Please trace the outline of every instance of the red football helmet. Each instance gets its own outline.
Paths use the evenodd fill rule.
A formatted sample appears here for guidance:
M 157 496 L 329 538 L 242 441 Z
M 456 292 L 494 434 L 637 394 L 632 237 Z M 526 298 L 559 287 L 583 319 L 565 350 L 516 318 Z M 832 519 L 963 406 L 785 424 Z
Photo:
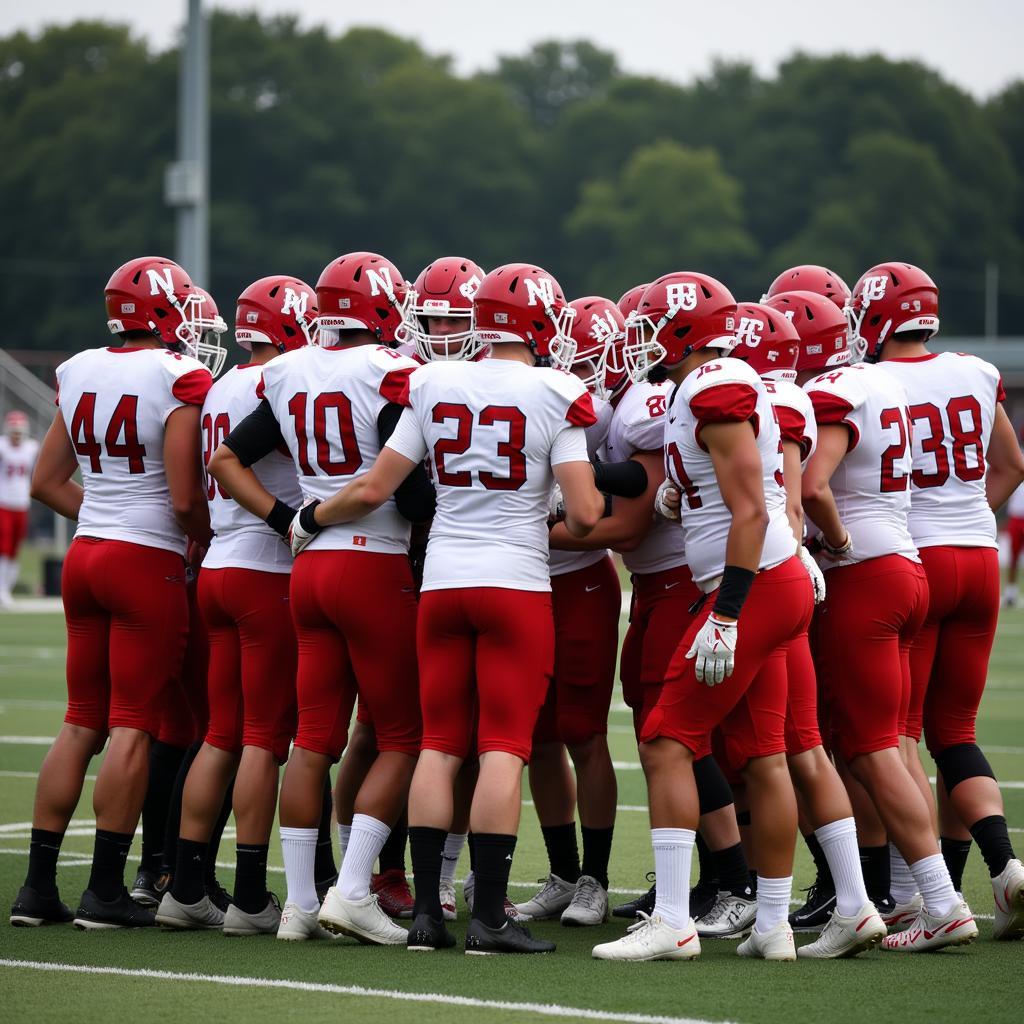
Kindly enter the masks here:
M 818 265 L 800 265 L 784 271 L 778 275 L 761 299 L 761 303 L 765 303 L 767 299 L 784 292 L 795 291 L 811 291 L 828 298 L 835 303 L 840 310 L 844 309 L 851 295 L 850 288 L 840 276 L 828 268 Z
M 748 363 L 761 377 L 778 380 L 795 381 L 797 364 L 800 350 L 800 336 L 793 324 L 784 313 L 763 304 L 746 302 L 738 304 L 737 314 L 738 324 L 736 330 L 737 343 L 730 354 Z
M 316 287 L 317 302 L 320 312 L 318 323 L 320 346 L 331 347 L 339 343 L 341 330 L 363 329 L 373 331 L 380 342 L 390 344 L 404 339 L 408 285 L 395 265 L 384 257 L 371 252 L 357 252 L 344 255 L 330 262 L 320 275 Z
M 618 301 L 617 305 L 624 318 L 628 319 L 630 315 L 634 312 L 639 304 L 644 292 L 649 285 L 649 282 L 634 286 L 625 292 Z
M 910 264 L 891 262 L 876 265 L 864 273 L 857 282 L 845 311 L 849 327 L 849 344 L 855 358 L 875 362 L 886 339 L 903 332 L 926 331 L 928 340 L 938 333 L 939 327 L 937 286 L 927 273 Z
M 271 344 L 281 353 L 313 344 L 318 313 L 316 294 L 310 286 L 301 280 L 286 276 L 267 276 L 249 285 L 238 298 L 235 321 L 235 339 L 242 348 L 251 351 L 253 343 Z
M 782 314 L 795 328 L 800 340 L 796 371 L 822 370 L 843 365 L 850 362 L 845 321 L 844 317 L 833 301 L 816 292 L 804 291 L 793 291 L 776 295 L 764 302 L 765 306 Z
M 410 291 L 407 324 L 408 337 L 414 342 L 418 354 L 424 360 L 472 360 L 486 345 L 478 341 L 472 329 L 472 301 L 486 274 L 474 261 L 452 255 L 434 261 L 419 274 Z M 465 329 L 441 335 L 431 336 L 426 321 L 431 317 L 444 318 L 456 318 L 465 322 Z
M 627 340 L 624 349 L 624 363 L 633 382 L 642 381 L 653 366 L 663 362 L 667 369 L 677 366 L 694 351 L 707 347 L 720 348 L 726 356 L 737 343 L 735 334 L 737 305 L 730 291 L 722 284 L 710 276 L 694 272 L 674 272 L 662 276 L 647 287 L 637 308 L 626 321 Z
M 531 264 L 517 263 L 499 267 L 487 274 L 473 299 L 473 328 L 482 344 L 517 342 L 527 344 L 538 359 L 550 360 L 551 365 L 567 370 L 574 360 L 575 346 L 569 334 L 574 311 L 567 304 L 559 284 L 547 271 Z
M 596 397 L 608 401 L 626 382 L 625 368 L 622 359 L 622 351 L 625 340 L 625 320 L 617 305 L 607 298 L 595 295 L 573 300 L 569 305 L 574 312 L 570 335 L 575 345 L 575 355 L 571 368 Z

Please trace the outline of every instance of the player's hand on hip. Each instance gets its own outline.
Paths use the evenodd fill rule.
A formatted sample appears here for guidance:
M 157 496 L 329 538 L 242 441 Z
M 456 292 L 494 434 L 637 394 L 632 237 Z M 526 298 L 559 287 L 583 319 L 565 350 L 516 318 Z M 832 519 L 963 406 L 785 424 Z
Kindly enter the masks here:
M 687 658 L 695 658 L 695 674 L 698 681 L 710 686 L 720 684 L 733 674 L 738 630 L 738 623 L 734 620 L 719 619 L 713 612 L 701 627 L 686 655 Z

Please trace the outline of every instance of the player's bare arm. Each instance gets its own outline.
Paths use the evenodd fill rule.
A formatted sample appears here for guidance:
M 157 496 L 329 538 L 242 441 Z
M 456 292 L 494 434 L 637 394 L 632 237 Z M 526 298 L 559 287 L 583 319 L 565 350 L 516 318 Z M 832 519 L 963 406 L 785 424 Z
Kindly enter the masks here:
M 77 468 L 77 459 L 62 416 L 58 411 L 44 439 L 31 479 L 31 498 L 41 502 L 66 518 L 77 521 L 84 494 L 82 486 L 71 479 Z
M 554 475 L 562 491 L 566 510 L 565 526 L 568 533 L 577 538 L 583 538 L 590 534 L 600 521 L 604 510 L 604 499 L 595 486 L 593 470 L 589 462 L 567 462 L 558 464 L 552 467 Z
M 209 519 L 209 510 L 204 490 L 200 438 L 200 426 L 201 408 L 193 404 L 174 410 L 167 419 L 164 437 L 164 463 L 174 516 L 183 531 L 194 541 L 202 545 L 208 545 L 212 536 Z
M 319 504 L 314 512 L 315 523 L 320 527 L 349 522 L 362 518 L 385 503 L 393 494 L 419 463 L 413 462 L 392 449 L 385 447 L 377 458 L 373 466 L 367 473 L 350 483 L 334 496 Z
M 799 444 L 793 441 L 783 440 L 783 471 L 786 495 L 786 514 L 798 546 L 802 543 L 804 524 L 803 518 L 801 449 Z
M 839 514 L 829 483 L 830 479 L 847 452 L 849 443 L 849 429 L 840 425 L 819 425 L 817 449 L 805 468 L 802 484 L 802 500 L 805 513 L 821 530 L 825 543 L 833 548 L 840 548 L 847 542 L 848 534 Z
M 1018 443 L 1014 428 L 1001 404 L 997 404 L 990 444 L 986 453 L 987 471 L 985 482 L 987 499 L 991 509 L 996 512 L 1009 498 L 1024 479 L 1024 455 Z

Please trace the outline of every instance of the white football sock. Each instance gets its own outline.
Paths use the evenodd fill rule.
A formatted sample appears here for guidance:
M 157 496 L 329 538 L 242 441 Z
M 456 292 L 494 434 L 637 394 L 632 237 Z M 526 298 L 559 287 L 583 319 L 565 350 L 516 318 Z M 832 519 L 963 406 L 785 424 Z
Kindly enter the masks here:
M 356 813 L 353 818 L 348 845 L 341 867 L 336 887 L 341 898 L 352 900 L 363 900 L 369 893 L 369 887 L 374 864 L 391 831 L 386 824 L 368 815 Z
M 843 916 L 849 917 L 858 913 L 868 901 L 858 849 L 856 828 L 854 818 L 849 817 L 831 822 L 815 830 L 815 835 L 827 860 L 835 885 L 838 912 Z
M 907 863 L 896 847 L 890 841 L 889 846 L 890 870 L 890 895 L 897 904 L 907 904 L 911 902 L 919 890 Z
M 311 912 L 319 907 L 315 886 L 315 858 L 318 835 L 318 828 L 290 828 L 282 826 L 279 831 L 281 840 L 287 886 L 287 894 L 286 903 L 294 904 L 304 911 Z
M 926 911 L 934 917 L 944 917 L 958 904 L 959 899 L 953 887 L 947 867 L 941 854 L 934 854 L 910 865 L 909 869 L 917 885 L 917 889 L 921 893 Z
M 343 861 L 347 850 L 351 832 L 351 825 L 345 825 L 338 823 L 337 830 L 339 842 L 340 854 L 340 861 Z
M 17 574 L 17 564 L 13 560 L 6 556 L 0 556 L 0 594 L 10 597 Z
M 467 840 L 467 834 L 448 833 L 444 846 L 440 878 L 441 882 L 453 882 L 461 852 Z
M 679 930 L 686 929 L 690 917 L 689 904 L 689 889 L 692 855 L 696 832 L 690 829 L 654 828 L 651 832 L 656 878 L 656 900 L 654 914 L 659 914 L 668 926 Z
M 755 927 L 759 933 L 765 934 L 781 922 L 788 920 L 790 900 L 792 893 L 792 876 L 781 878 L 766 878 L 758 875 L 757 886 L 757 912 Z

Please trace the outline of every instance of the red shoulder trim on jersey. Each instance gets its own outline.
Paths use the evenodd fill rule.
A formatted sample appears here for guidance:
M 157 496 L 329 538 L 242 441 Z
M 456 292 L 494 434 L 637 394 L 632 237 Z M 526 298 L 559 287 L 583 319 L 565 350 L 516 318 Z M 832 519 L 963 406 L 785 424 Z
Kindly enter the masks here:
M 585 393 L 577 398 L 570 406 L 566 413 L 565 418 L 571 425 L 581 427 L 589 427 L 597 422 L 597 417 L 590 393 Z
M 263 374 L 261 374 L 260 378 L 256 385 L 256 396 L 261 401 L 265 399 L 265 387 Z
M 701 426 L 721 422 L 740 422 L 750 420 L 754 417 L 758 398 L 757 391 L 749 384 L 732 382 L 715 385 L 705 389 L 692 397 L 689 402 L 691 410 Z
M 416 367 L 404 367 L 386 373 L 381 382 L 379 392 L 387 401 L 404 406 L 409 406 L 409 379 Z
M 775 409 L 783 440 L 787 440 L 799 444 L 802 450 L 810 443 L 806 435 L 806 424 L 804 416 L 797 410 L 785 405 L 776 405 Z
M 60 387 L 58 380 L 56 387 L 55 394 L 55 406 L 60 408 L 60 395 L 59 391 Z
M 819 426 L 838 425 L 845 426 L 851 434 L 847 451 L 853 450 L 859 441 L 859 429 L 846 418 L 853 410 L 853 406 L 844 399 L 830 392 L 820 391 L 812 391 L 808 393 L 814 409 L 815 419 Z
M 179 401 L 186 404 L 202 406 L 213 382 L 211 374 L 206 368 L 191 370 L 175 380 L 172 386 L 172 395 Z
M 1005 402 L 1006 398 L 1006 392 L 1001 377 L 997 381 L 996 401 L 999 403 Z

